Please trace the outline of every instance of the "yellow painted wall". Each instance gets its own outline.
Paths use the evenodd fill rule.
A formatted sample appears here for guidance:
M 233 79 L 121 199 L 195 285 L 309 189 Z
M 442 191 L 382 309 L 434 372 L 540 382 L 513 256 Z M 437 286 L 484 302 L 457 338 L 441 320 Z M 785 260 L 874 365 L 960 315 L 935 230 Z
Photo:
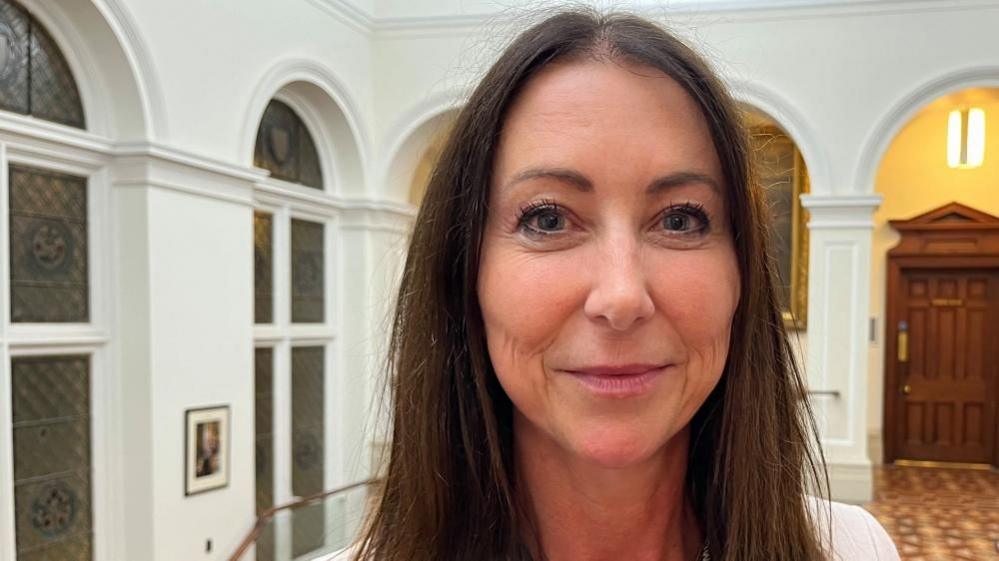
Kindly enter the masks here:
M 877 341 L 870 345 L 868 428 L 871 434 L 880 436 L 882 424 L 886 282 L 886 252 L 898 243 L 900 237 L 887 222 L 894 219 L 907 219 L 954 201 L 999 216 L 999 100 L 974 104 L 986 110 L 986 152 L 984 166 L 966 170 L 948 168 L 946 158 L 947 113 L 956 106 L 944 99 L 931 104 L 906 125 L 897 136 L 884 156 L 876 180 L 876 189 L 885 199 L 874 216 L 875 226 L 872 242 L 872 272 L 871 313 L 877 320 Z M 880 461 L 880 450 L 872 449 L 872 460 Z

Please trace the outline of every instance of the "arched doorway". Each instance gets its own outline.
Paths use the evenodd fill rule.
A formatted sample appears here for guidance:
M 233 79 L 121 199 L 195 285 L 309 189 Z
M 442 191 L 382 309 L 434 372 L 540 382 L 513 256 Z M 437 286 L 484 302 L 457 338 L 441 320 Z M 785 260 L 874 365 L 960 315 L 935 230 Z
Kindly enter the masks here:
M 999 353 L 999 337 L 994 326 L 999 324 L 999 255 L 992 255 L 990 225 L 999 213 L 999 160 L 987 150 L 999 141 L 999 134 L 988 118 L 999 114 L 999 88 L 970 88 L 939 97 L 921 109 L 895 136 L 885 153 L 877 173 L 876 190 L 883 195 L 883 203 L 874 216 L 875 227 L 872 239 L 872 310 L 885 320 L 884 352 L 871 358 L 872 379 L 884 379 L 882 409 L 884 457 L 886 461 L 954 462 L 997 466 L 996 418 Z M 958 166 L 948 160 L 948 144 L 963 133 L 950 133 L 951 112 L 972 108 L 982 109 L 986 118 L 984 159 L 980 165 Z

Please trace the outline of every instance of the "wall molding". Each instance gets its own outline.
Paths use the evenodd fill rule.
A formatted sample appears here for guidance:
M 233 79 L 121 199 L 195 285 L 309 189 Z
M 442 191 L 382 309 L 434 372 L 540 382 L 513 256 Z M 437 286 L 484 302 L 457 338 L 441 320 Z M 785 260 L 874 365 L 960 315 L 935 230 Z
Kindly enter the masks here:
M 599 7 L 614 9 L 622 9 L 659 19 L 678 17 L 719 16 L 731 20 L 753 21 L 814 18 L 836 16 L 877 16 L 891 14 L 929 12 L 947 10 L 968 10 L 999 8 L 999 0 L 963 0 L 959 6 L 950 0 L 758 0 L 751 4 L 744 0 L 669 0 L 666 8 L 660 3 L 645 1 L 611 4 Z M 360 8 L 349 0 L 306 0 L 329 15 L 361 32 L 378 35 L 462 33 L 482 28 L 486 24 L 494 24 L 520 19 L 533 12 L 533 6 L 504 8 L 497 11 L 424 16 L 384 17 Z
M 873 212 L 881 205 L 883 197 L 879 195 L 858 195 L 840 196 L 804 194 L 800 197 L 802 206 L 809 211 L 811 216 L 808 224 L 809 230 L 830 229 L 855 229 L 874 230 Z

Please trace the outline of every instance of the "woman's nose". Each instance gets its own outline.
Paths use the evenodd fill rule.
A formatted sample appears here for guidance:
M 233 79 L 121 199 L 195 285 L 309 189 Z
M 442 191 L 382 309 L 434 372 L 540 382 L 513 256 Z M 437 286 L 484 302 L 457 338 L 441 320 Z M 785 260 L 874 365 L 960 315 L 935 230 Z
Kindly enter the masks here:
M 591 287 L 584 306 L 584 313 L 594 321 L 605 322 L 613 329 L 619 331 L 626 331 L 650 316 L 654 313 L 654 304 L 647 286 L 647 280 L 642 262 L 641 248 L 636 244 L 616 244 L 606 250 L 596 262 L 584 266 L 592 278 Z

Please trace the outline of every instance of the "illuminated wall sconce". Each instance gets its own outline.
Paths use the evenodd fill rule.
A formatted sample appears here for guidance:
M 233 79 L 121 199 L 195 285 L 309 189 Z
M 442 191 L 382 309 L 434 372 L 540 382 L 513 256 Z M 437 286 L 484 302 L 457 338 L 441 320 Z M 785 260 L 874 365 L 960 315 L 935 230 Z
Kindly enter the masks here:
M 980 167 L 984 161 L 985 143 L 985 117 L 984 110 L 977 108 L 950 111 L 949 115 L 947 147 L 947 160 L 950 168 L 959 168 L 964 169 Z

